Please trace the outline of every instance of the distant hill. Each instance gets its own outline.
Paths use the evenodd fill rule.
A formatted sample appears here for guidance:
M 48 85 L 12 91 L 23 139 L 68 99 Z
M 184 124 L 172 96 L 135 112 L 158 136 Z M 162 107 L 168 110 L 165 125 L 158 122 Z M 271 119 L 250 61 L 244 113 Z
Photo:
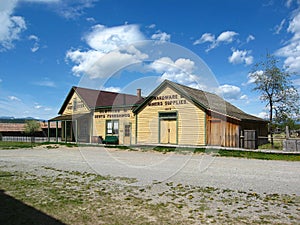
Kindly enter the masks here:
M 0 116 L 0 123 L 24 123 L 29 120 L 43 121 L 45 120 L 36 119 L 32 117 L 18 118 L 17 118 L 10 116 Z

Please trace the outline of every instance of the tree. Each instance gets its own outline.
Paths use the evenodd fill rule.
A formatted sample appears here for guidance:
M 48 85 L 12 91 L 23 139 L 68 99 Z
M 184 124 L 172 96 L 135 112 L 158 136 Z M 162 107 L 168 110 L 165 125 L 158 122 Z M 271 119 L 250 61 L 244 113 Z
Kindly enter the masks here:
M 34 141 L 34 134 L 38 131 L 40 131 L 41 127 L 39 122 L 34 120 L 29 120 L 31 121 L 26 121 L 24 133 L 30 135 L 31 137 L 31 143 L 35 142 Z
M 261 94 L 260 99 L 265 102 L 269 112 L 269 131 L 271 138 L 271 145 L 274 145 L 273 137 L 274 127 L 274 122 L 280 123 L 285 121 L 289 118 L 296 118 L 299 114 L 299 95 L 297 89 L 292 85 L 291 76 L 292 74 L 285 70 L 281 69 L 277 66 L 279 60 L 272 55 L 267 52 L 266 59 L 257 63 L 250 74 L 250 77 L 253 79 L 255 86 L 253 90 L 257 91 Z

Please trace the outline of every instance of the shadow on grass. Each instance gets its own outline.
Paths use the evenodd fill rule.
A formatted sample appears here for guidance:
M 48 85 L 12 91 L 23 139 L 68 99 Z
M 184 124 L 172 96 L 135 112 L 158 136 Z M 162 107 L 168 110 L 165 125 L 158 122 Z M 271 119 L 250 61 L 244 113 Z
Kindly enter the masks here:
M 0 224 L 13 225 L 29 224 L 36 225 L 44 224 L 45 225 L 62 225 L 65 224 L 56 219 L 32 207 L 27 205 L 20 201 L 8 195 L 2 190 L 0 190 Z

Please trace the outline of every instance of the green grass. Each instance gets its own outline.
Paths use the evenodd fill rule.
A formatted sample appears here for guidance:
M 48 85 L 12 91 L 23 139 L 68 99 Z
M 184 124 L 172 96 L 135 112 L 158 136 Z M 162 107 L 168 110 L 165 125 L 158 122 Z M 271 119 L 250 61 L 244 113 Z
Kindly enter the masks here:
M 50 142 L 37 143 L 23 142 L 16 142 L 0 141 L 0 150 L 18 149 L 23 148 L 32 148 L 38 146 L 45 145 L 46 147 L 52 144 L 64 146 L 69 147 L 76 147 L 79 145 L 71 143 L 58 142 L 60 143 Z M 50 146 L 49 148 L 51 148 Z
M 219 156 L 228 157 L 236 157 L 252 159 L 272 160 L 276 160 L 295 161 L 300 161 L 300 155 L 293 154 L 277 153 L 270 153 L 258 152 L 248 151 L 228 150 L 211 150 L 213 151 L 207 150 L 207 152 L 213 152 L 219 155 Z
M 12 142 L 0 141 L 0 149 L 12 149 L 27 148 L 31 148 L 39 145 L 41 144 L 26 142 Z

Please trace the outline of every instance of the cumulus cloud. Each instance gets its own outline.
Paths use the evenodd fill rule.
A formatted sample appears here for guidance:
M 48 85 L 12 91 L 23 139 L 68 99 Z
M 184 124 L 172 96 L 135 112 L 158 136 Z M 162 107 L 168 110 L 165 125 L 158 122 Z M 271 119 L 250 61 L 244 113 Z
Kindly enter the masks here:
M 205 33 L 198 39 L 193 43 L 195 45 L 204 43 L 208 42 L 211 43 L 206 50 L 207 52 L 219 46 L 220 44 L 225 43 L 230 43 L 234 41 L 235 37 L 236 36 L 239 34 L 233 31 L 224 31 L 226 32 L 222 32 L 217 38 L 214 37 L 216 36 L 210 33 Z
M 151 38 L 153 40 L 155 40 L 161 43 L 165 42 L 169 42 L 171 38 L 171 35 L 164 32 L 158 31 L 158 32 L 152 35 Z
M 285 59 L 284 63 L 284 67 L 290 72 L 300 72 L 300 11 L 298 8 L 298 10 L 294 12 L 292 17 L 290 21 L 289 20 L 289 25 L 286 31 L 290 33 L 294 36 L 288 40 L 286 45 L 276 51 L 275 53 L 277 56 L 284 57 Z
M 13 15 L 15 7 L 17 6 L 18 1 L 16 0 L 2 0 L 0 3 L 0 25 L 1 23 L 0 30 L 0 47 L 2 47 L 2 50 L 6 50 L 10 49 L 14 47 L 14 43 L 12 43 L 16 40 L 19 40 L 21 32 L 25 30 L 26 30 L 26 23 L 23 17 L 19 16 L 15 16 Z
M 95 50 L 105 53 L 116 49 L 122 46 L 127 46 L 133 43 L 138 42 L 142 40 L 145 40 L 144 36 L 140 31 L 138 25 L 126 25 L 111 27 L 107 27 L 99 24 L 92 27 L 91 31 L 83 38 L 90 47 Z
M 217 93 L 218 94 L 222 96 L 227 99 L 235 99 L 233 100 L 239 99 L 239 98 L 241 94 L 241 89 L 239 87 L 232 85 L 227 84 L 219 86 L 218 90 L 216 91 Z
M 114 27 L 106 27 L 102 25 L 95 25 L 90 32 L 83 38 L 91 49 L 84 51 L 79 49 L 73 50 L 69 50 L 66 55 L 66 58 L 72 61 L 76 64 L 72 69 L 75 75 L 80 76 L 81 74 L 85 74 L 92 78 L 104 78 L 113 74 L 122 68 L 135 63 L 141 62 L 149 56 L 143 53 L 133 46 L 134 43 L 144 40 L 144 36 L 140 31 L 138 25 L 125 25 Z
M 20 2 L 28 3 L 43 4 L 48 4 L 49 8 L 55 11 L 62 16 L 68 19 L 74 18 L 83 14 L 84 13 L 84 9 L 93 7 L 95 2 L 99 0 L 1 0 L 0 3 L 0 51 L 8 50 L 14 48 L 14 42 L 20 39 L 20 35 L 27 29 L 25 18 L 21 16 L 14 15 L 14 10 Z M 38 42 L 36 41 L 31 49 L 32 52 L 36 52 L 39 48 Z
M 150 70 L 154 70 L 157 73 L 161 74 L 161 75 L 160 79 L 163 80 L 167 79 L 178 83 L 186 85 L 191 87 L 198 88 L 199 78 L 198 76 L 194 74 L 196 68 L 195 65 L 194 61 L 191 60 L 186 58 L 177 58 L 179 59 L 173 61 L 171 58 L 167 57 L 162 57 L 152 62 L 148 67 Z
M 251 54 L 251 51 L 243 50 L 238 50 L 232 49 L 232 54 L 229 58 L 228 56 L 228 61 L 233 64 L 241 64 L 246 63 L 244 64 L 249 65 L 253 63 L 253 56 L 249 55 Z

